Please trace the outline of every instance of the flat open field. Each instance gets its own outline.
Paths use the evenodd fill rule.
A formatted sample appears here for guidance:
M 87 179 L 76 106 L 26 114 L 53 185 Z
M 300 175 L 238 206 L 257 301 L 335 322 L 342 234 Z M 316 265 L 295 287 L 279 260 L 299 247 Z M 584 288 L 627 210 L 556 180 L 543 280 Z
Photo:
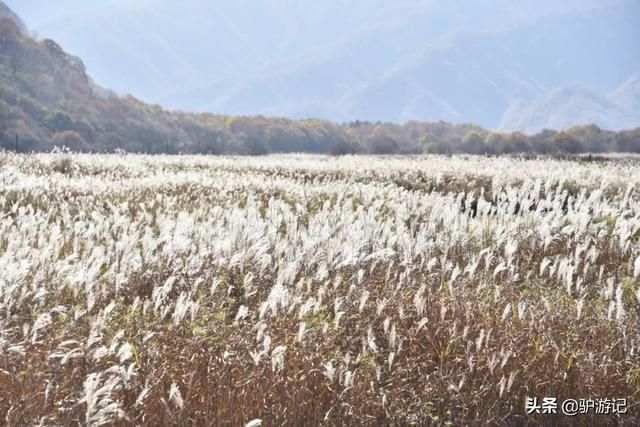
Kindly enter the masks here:
M 316 157 L 312 156 L 222 157 L 46 154 L 18 155 L 0 152 L 0 424 L 9 425 L 246 425 L 331 425 L 435 425 L 640 424 L 640 162 L 631 160 L 602 162 L 440 157 Z M 606 414 L 597 414 L 595 406 L 572 418 L 561 415 L 561 404 L 568 399 L 593 399 L 594 405 L 614 399 Z M 557 414 L 536 414 L 554 408 L 526 405 L 527 398 L 557 397 Z

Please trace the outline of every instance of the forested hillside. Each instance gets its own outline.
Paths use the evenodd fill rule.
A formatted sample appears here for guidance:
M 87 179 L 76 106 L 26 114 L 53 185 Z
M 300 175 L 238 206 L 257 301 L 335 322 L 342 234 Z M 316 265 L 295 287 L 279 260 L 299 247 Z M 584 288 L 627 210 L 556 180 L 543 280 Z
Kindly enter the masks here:
M 6 0 L 30 27 L 82 58 L 95 81 L 122 94 L 133 93 L 143 101 L 174 109 L 242 115 L 259 114 L 297 119 L 316 117 L 337 122 L 356 120 L 403 122 L 408 120 L 474 123 L 488 129 L 529 132 L 594 123 L 603 128 L 619 130 L 640 126 L 637 110 L 624 108 L 628 103 L 616 105 L 622 115 L 594 109 L 591 100 L 573 96 L 566 108 L 538 109 L 536 104 L 561 89 L 580 85 L 604 99 L 640 71 L 639 29 L 640 3 L 636 0 L 393 0 L 349 0 L 324 0 L 318 3 L 289 0 L 239 0 L 231 2 L 203 0 L 91 0 L 56 0 Z M 524 108 L 514 117 L 515 102 Z M 638 92 L 630 101 L 639 101 Z
M 66 53 L 54 40 L 40 40 L 30 35 L 18 17 L 0 2 L 0 147 L 22 152 L 51 150 L 54 146 L 66 146 L 75 151 L 112 152 L 119 149 L 135 152 L 160 153 L 231 153 L 256 155 L 277 152 L 305 152 L 338 154 L 357 153 L 389 154 L 400 153 L 505 153 L 528 152 L 546 153 L 567 152 L 640 151 L 640 129 L 615 133 L 592 126 L 572 128 L 562 132 L 546 131 L 530 136 L 519 133 L 492 133 L 472 124 L 456 125 L 443 122 L 433 123 L 407 122 L 403 124 L 356 122 L 338 124 L 316 119 L 300 120 L 175 112 L 144 103 L 131 96 L 120 96 L 93 83 L 80 59 Z

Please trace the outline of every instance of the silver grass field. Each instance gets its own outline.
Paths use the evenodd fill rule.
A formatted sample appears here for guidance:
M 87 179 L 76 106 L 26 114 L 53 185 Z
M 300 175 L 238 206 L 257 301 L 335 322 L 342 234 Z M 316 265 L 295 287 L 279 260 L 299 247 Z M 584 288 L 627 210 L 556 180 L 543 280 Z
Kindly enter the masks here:
M 0 425 L 57 425 L 266 425 L 638 425 L 640 421 L 640 162 L 636 159 L 595 162 L 542 159 L 419 156 L 395 157 L 282 155 L 257 157 L 82 155 L 61 152 L 25 155 L 0 153 Z M 525 414 L 525 399 L 546 396 L 568 399 L 628 399 L 625 414 Z

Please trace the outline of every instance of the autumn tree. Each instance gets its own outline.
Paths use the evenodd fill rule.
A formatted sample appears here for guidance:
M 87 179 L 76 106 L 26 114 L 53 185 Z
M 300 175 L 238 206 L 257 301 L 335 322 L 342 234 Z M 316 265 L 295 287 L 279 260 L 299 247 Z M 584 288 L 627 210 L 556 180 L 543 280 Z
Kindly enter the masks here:
M 389 135 L 384 124 L 378 123 L 373 129 L 366 142 L 369 153 L 374 154 L 394 154 L 398 152 L 399 146 L 397 141 Z
M 552 130 L 547 129 L 543 129 L 543 130 L 535 134 L 529 138 L 532 150 L 533 151 L 538 154 L 552 154 L 558 151 L 555 145 L 554 138 L 557 132 Z
M 565 153 L 574 154 L 582 152 L 583 146 L 579 139 L 572 135 L 566 131 L 562 131 L 553 136 L 553 141 L 559 152 Z
M 372 154 L 394 154 L 398 152 L 398 143 L 393 139 L 389 137 L 377 137 L 371 139 L 369 143 L 369 152 Z
M 354 143 L 349 141 L 345 139 L 337 139 L 329 145 L 329 153 L 332 155 L 339 155 L 354 154 Z
M 615 149 L 616 137 L 615 132 L 607 131 L 602 129 L 596 125 L 581 126 L 575 126 L 566 130 L 566 132 L 580 141 L 582 145 L 582 150 L 596 153 L 610 151 Z
M 48 128 L 54 132 L 61 132 L 71 130 L 73 130 L 73 121 L 70 116 L 66 113 L 61 111 L 51 111 L 46 115 L 45 119 L 45 123 Z
M 431 153 L 433 153 L 433 146 L 436 142 L 436 138 L 435 137 L 432 133 L 428 132 L 420 139 L 420 145 L 422 149 L 422 152 L 426 154 Z
M 618 151 L 625 152 L 636 153 L 640 153 L 640 127 L 632 130 L 624 131 L 618 133 L 616 140 L 616 147 Z
M 513 132 L 508 135 L 507 140 L 509 149 L 514 153 L 528 153 L 531 149 L 530 143 L 526 135 L 520 132 Z
M 508 139 L 505 134 L 501 133 L 493 132 L 495 133 L 490 133 L 487 137 L 486 142 L 486 146 L 489 153 L 494 154 L 502 154 L 507 152 Z
M 486 150 L 484 139 L 478 132 L 472 131 L 467 133 L 463 139 L 462 144 L 462 151 L 466 153 L 473 154 L 483 154 Z
M 18 63 L 20 58 L 19 52 L 20 44 L 21 46 L 22 33 L 19 27 L 13 20 L 6 18 L 0 18 L 0 49 L 4 55 L 8 56 L 10 69 L 12 77 L 15 77 L 18 71 L 19 65 Z

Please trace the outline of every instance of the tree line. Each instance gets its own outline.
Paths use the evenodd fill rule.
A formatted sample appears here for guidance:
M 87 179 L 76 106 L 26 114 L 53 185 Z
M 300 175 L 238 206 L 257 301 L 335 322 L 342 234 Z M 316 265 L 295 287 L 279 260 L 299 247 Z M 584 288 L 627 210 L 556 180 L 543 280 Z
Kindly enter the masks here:
M 12 20 L 3 18 L 0 22 L 0 148 L 24 152 L 49 151 L 56 146 L 65 146 L 76 152 L 114 152 L 118 150 L 147 153 L 195 153 L 256 155 L 285 152 L 300 152 L 340 154 L 415 154 L 424 153 L 453 154 L 457 153 L 484 154 L 534 153 L 543 154 L 569 153 L 640 152 L 640 128 L 619 132 L 606 131 L 593 125 L 576 127 L 560 131 L 546 130 L 530 136 L 517 132 L 500 133 L 488 131 L 472 124 L 426 123 L 411 121 L 403 124 L 359 121 L 339 124 L 317 119 L 295 120 L 257 116 L 235 116 L 167 111 L 158 106 L 145 103 L 131 96 L 119 96 L 94 84 L 88 76 L 81 60 L 67 53 L 53 40 L 38 40 L 27 34 Z

